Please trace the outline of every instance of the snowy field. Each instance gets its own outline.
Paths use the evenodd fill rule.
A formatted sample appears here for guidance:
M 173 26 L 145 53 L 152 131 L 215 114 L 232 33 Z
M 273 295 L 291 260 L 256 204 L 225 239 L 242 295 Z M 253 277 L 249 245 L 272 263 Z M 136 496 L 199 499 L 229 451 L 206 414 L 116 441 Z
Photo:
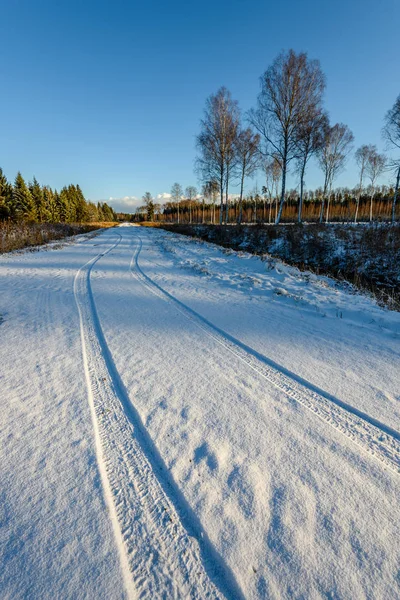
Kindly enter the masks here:
M 155 229 L 127 226 L 104 231 L 97 237 L 81 236 L 63 246 L 0 256 L 0 366 L 1 406 L 0 599 L 101 598 L 389 599 L 400 598 L 400 314 L 382 309 L 366 296 L 352 294 L 329 279 L 301 272 L 280 262 L 261 259 Z

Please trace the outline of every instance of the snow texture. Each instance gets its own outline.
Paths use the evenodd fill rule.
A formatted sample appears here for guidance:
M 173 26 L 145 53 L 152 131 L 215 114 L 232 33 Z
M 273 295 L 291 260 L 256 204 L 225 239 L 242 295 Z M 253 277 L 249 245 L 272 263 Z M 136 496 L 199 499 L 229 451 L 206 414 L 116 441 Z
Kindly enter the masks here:
M 105 231 L 96 237 L 82 236 L 60 248 L 0 257 L 1 415 L 2 466 L 1 470 L 0 537 L 2 552 L 0 598 L 400 598 L 400 548 L 399 521 L 400 435 L 399 386 L 400 314 L 380 308 L 365 296 L 353 294 L 330 279 L 299 271 L 274 260 L 266 260 L 158 230 L 127 226 Z

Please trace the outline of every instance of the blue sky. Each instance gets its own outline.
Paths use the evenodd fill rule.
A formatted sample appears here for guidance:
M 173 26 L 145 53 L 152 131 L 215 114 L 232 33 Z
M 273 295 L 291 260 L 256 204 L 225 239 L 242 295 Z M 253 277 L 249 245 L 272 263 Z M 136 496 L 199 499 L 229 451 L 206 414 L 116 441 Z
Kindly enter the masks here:
M 193 169 L 196 136 L 206 97 L 223 85 L 229 88 L 244 112 L 254 105 L 259 88 L 259 77 L 282 49 L 306 50 L 311 58 L 318 58 L 327 77 L 326 106 L 333 123 L 339 121 L 349 125 L 355 136 L 355 146 L 374 142 L 382 150 L 381 130 L 384 116 L 400 93 L 400 0 L 288 0 L 279 3 L 259 0 L 155 1 L 93 1 L 4 0 L 1 4 L 1 83 L 0 106 L 2 141 L 0 148 L 0 165 L 11 180 L 20 169 L 27 180 L 35 175 L 39 181 L 57 188 L 68 182 L 79 182 L 87 198 L 94 200 L 142 196 L 148 189 L 154 196 L 168 191 L 176 180 L 184 186 L 198 184 Z M 347 168 L 337 181 L 337 185 L 354 185 L 357 177 L 354 162 L 349 160 Z M 307 183 L 310 188 L 321 185 L 323 178 L 315 166 L 310 166 Z M 116 208 L 129 207 L 135 201 L 114 202 Z M 263 184 L 261 173 L 247 188 Z M 288 185 L 297 184 L 292 176 Z

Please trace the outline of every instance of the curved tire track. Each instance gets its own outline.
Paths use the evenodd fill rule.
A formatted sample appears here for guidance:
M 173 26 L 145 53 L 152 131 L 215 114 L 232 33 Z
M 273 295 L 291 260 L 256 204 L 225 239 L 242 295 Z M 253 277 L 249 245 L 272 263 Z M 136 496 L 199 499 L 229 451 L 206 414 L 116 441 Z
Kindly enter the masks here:
M 226 597 L 243 598 L 231 574 L 213 548 L 182 497 L 167 472 L 127 395 L 114 364 L 101 328 L 90 284 L 91 270 L 98 260 L 116 248 L 122 239 L 120 234 L 119 239 L 106 250 L 90 260 L 77 271 L 74 283 L 74 292 L 79 314 L 84 367 L 95 434 L 97 458 L 104 491 L 120 556 L 125 585 L 128 597 L 213 599 Z M 182 524 L 182 512 L 185 512 L 186 524 Z
M 192 321 L 208 335 L 277 388 L 338 430 L 382 462 L 396 473 L 400 473 L 400 434 L 366 414 L 329 395 L 283 368 L 213 324 L 194 310 L 169 293 L 144 272 L 139 264 L 139 256 L 143 245 L 142 238 L 138 235 L 138 242 L 133 254 L 130 267 L 131 272 L 152 292 L 168 302 L 172 302 L 183 315 Z

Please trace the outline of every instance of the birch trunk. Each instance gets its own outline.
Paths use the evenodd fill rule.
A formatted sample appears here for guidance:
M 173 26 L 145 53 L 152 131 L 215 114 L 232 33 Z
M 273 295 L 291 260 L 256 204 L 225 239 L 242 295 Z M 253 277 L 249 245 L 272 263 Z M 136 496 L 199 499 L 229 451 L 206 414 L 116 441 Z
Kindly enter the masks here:
M 283 208 L 285 200 L 286 177 L 287 163 L 286 156 L 285 156 L 283 161 L 282 168 L 282 179 L 281 196 L 278 214 L 276 220 L 275 224 L 278 225 L 281 219 L 282 215 Z
M 323 194 L 322 199 L 320 214 L 319 222 L 322 223 L 323 219 L 323 215 L 325 207 L 325 200 L 328 187 L 328 176 L 326 173 L 325 177 Z
M 220 217 L 219 222 L 220 226 L 222 225 L 223 221 L 223 211 L 224 207 L 223 205 L 224 189 L 223 184 L 224 176 L 224 172 L 222 168 L 220 178 Z
M 303 201 L 304 181 L 304 176 L 306 164 L 306 161 L 304 161 L 302 167 L 301 172 L 300 193 L 299 205 L 298 214 L 298 223 L 302 223 L 302 215 Z
M 243 212 L 242 205 L 243 198 L 244 180 L 244 175 L 245 177 L 244 169 L 242 170 L 241 181 L 240 195 L 239 204 L 239 209 L 238 224 L 241 224 L 242 222 L 242 216 Z
M 374 193 L 374 188 L 373 186 L 372 190 L 370 202 L 370 222 L 372 222 L 373 208 L 373 203 Z
M 225 209 L 225 224 L 228 224 L 229 220 L 229 208 L 228 195 L 229 181 L 228 170 L 227 172 L 226 180 L 225 199 L 226 204 Z
M 332 190 L 332 183 L 329 188 L 328 197 L 327 206 L 326 219 L 326 223 L 329 223 L 329 215 L 330 201 Z
M 364 161 L 361 166 L 360 174 L 359 193 L 357 198 L 356 207 L 355 217 L 354 222 L 356 223 L 357 221 L 359 209 L 359 204 L 361 199 L 362 191 L 363 178 L 365 170 L 366 163 Z
M 396 204 L 398 193 L 400 182 L 400 164 L 397 173 L 395 189 L 392 207 L 392 223 L 396 222 L 395 221 L 395 216 Z

